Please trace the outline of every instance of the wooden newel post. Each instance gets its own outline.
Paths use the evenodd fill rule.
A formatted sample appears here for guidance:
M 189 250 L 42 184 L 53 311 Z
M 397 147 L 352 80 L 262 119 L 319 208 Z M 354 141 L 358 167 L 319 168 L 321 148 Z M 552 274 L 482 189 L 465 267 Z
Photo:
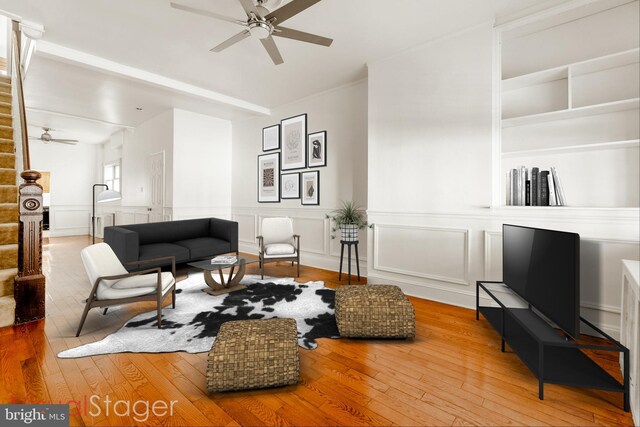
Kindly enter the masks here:
M 19 225 L 18 274 L 15 280 L 14 296 L 16 303 L 16 325 L 44 318 L 45 314 L 45 277 L 42 273 L 42 254 L 43 188 L 35 182 L 42 176 L 38 171 L 26 170 L 20 174 L 25 182 L 19 187 L 19 208 L 20 212 Z

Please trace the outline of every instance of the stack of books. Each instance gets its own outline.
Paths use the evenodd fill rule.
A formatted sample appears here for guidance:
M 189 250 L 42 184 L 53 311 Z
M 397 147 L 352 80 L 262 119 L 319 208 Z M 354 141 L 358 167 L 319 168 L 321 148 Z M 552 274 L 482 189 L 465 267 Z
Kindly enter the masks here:
M 533 167 L 530 174 L 529 169 L 524 166 L 512 169 L 507 174 L 506 185 L 506 206 L 566 206 L 566 200 L 562 184 L 554 166 L 549 170 L 541 170 L 537 167 Z
M 211 264 L 233 264 L 237 262 L 237 257 L 235 256 L 217 256 L 211 260 Z

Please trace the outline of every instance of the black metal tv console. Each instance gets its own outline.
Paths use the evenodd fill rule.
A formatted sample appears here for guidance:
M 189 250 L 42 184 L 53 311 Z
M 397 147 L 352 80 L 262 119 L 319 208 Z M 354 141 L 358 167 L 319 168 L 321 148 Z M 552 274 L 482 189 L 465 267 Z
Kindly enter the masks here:
M 630 409 L 629 382 L 629 350 L 588 321 L 580 317 L 581 321 L 599 333 L 613 344 L 613 346 L 585 345 L 576 343 L 573 339 L 566 337 L 535 313 L 530 307 L 520 308 L 507 307 L 485 284 L 499 284 L 503 282 L 483 281 L 476 281 L 476 317 L 478 321 L 480 312 L 501 336 L 501 350 L 505 352 L 505 341 L 539 381 L 539 399 L 544 400 L 544 383 L 550 383 L 620 392 L 624 394 L 624 409 L 627 413 Z M 623 352 L 624 371 L 623 373 L 624 381 L 623 385 L 586 355 L 581 349 Z M 480 288 L 499 305 L 497 306 L 480 306 Z

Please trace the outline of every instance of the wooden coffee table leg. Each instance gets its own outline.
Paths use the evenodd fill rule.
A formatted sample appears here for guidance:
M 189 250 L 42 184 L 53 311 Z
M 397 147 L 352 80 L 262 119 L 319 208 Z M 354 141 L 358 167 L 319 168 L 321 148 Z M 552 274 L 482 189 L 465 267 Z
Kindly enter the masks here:
M 204 276 L 205 282 L 209 287 L 209 289 L 203 289 L 203 291 L 215 296 L 244 289 L 245 285 L 239 285 L 245 273 L 246 265 L 244 259 L 240 259 L 238 271 L 234 274 L 235 266 L 232 266 L 227 281 L 225 282 L 222 268 L 217 269 L 220 276 L 220 282 L 218 282 L 212 277 L 212 272 L 208 270 L 204 270 Z

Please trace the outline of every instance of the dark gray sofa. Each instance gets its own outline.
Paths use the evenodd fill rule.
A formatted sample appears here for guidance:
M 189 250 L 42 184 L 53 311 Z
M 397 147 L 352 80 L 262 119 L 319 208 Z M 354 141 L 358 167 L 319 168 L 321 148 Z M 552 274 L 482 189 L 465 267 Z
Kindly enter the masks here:
M 109 244 L 123 264 L 173 255 L 176 263 L 183 263 L 227 253 L 238 252 L 238 222 L 214 218 L 197 219 L 140 224 L 112 226 L 104 228 L 104 241 Z

